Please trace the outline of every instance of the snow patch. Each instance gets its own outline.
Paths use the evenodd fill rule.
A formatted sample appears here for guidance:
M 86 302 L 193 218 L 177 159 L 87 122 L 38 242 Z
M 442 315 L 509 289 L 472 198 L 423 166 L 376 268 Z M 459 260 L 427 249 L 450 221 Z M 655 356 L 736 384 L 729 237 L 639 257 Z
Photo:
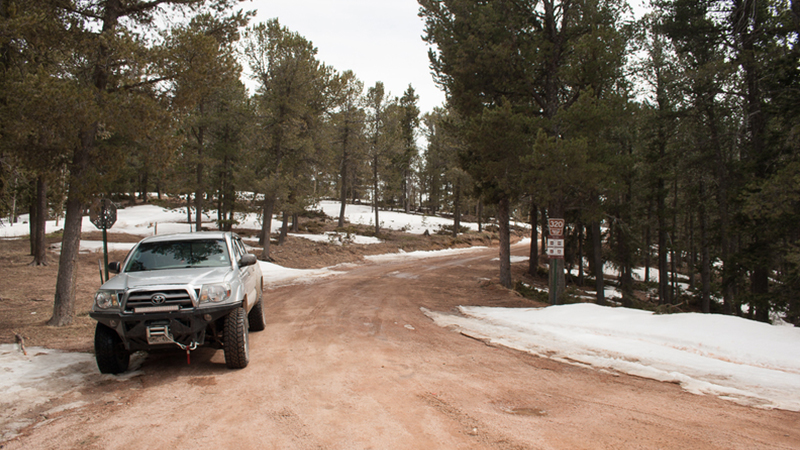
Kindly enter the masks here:
M 324 234 L 290 234 L 290 236 L 301 238 L 317 242 L 329 243 L 340 246 L 346 244 L 359 244 L 363 245 L 374 244 L 379 244 L 383 242 L 382 240 L 371 236 L 365 236 L 354 234 L 349 234 L 334 232 L 327 232 Z
M 365 256 L 365 260 L 376 262 L 388 262 L 406 260 L 412 260 L 423 259 L 441 256 L 446 256 L 459 255 L 469 253 L 479 249 L 485 249 L 488 247 L 468 247 L 470 248 L 447 249 L 444 250 L 405 252 L 401 250 L 397 253 L 380 255 L 369 255 Z
M 87 353 L 71 353 L 36 347 L 28 347 L 26 356 L 16 344 L 0 344 L 0 442 L 10 439 L 17 435 L 17 431 L 31 424 L 33 422 L 18 419 L 21 415 L 36 407 L 44 404 L 51 399 L 61 397 L 85 385 L 88 379 L 99 375 L 94 356 Z M 59 410 L 79 408 L 82 404 L 74 402 L 54 409 Z
M 263 261 L 259 261 L 261 268 L 265 287 L 277 287 L 295 284 L 304 284 L 313 282 L 321 278 L 338 275 L 344 272 L 333 270 L 329 268 L 317 269 L 297 269 L 287 268 L 271 263 Z
M 679 383 L 689 393 L 714 395 L 749 406 L 800 411 L 800 359 L 796 350 L 800 347 L 800 329 L 769 325 L 732 316 L 690 313 L 662 315 L 635 309 L 604 307 L 592 304 L 575 304 L 536 308 L 515 308 L 459 307 L 460 315 L 441 313 L 422 309 L 439 326 L 454 328 L 470 336 L 540 356 L 568 363 L 621 372 L 662 381 Z

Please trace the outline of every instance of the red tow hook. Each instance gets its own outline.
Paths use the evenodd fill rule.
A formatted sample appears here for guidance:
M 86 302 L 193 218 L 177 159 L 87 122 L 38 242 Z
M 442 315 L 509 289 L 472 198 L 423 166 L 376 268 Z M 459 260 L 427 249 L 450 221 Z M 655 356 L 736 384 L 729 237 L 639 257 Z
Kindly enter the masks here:
M 187 365 L 190 365 L 190 352 L 198 347 L 198 343 L 197 342 L 193 342 L 189 345 L 184 345 L 178 342 L 173 340 L 173 344 L 174 343 L 186 351 L 187 361 Z

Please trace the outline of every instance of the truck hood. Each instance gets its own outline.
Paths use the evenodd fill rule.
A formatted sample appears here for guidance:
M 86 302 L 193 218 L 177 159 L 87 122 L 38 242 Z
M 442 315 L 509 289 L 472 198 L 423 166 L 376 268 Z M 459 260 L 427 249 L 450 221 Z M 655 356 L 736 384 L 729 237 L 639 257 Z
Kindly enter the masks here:
M 123 290 L 158 285 L 190 285 L 198 288 L 204 284 L 219 283 L 230 280 L 233 270 L 229 267 L 218 267 L 214 268 L 204 268 L 174 269 L 150 271 L 123 273 L 117 275 L 104 284 L 101 289 L 118 290 Z

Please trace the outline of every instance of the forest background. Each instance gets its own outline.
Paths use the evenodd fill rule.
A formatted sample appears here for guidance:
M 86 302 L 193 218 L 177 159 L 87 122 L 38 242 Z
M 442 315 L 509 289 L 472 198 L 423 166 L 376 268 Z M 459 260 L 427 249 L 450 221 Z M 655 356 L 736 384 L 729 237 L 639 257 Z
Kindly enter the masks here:
M 657 270 L 657 301 L 664 305 L 680 304 L 697 311 L 735 314 L 766 322 L 776 315 L 800 325 L 800 3 L 793 0 L 655 0 L 648 15 L 635 21 L 623 0 L 419 0 L 433 76 L 446 95 L 447 104 L 422 116 L 412 85 L 399 97 L 390 96 L 380 82 L 366 88 L 353 71 L 340 72 L 318 60 L 315 45 L 275 19 L 259 24 L 236 0 L 0 0 L 0 215 L 13 223 L 22 210 L 30 213 L 33 264 L 47 264 L 43 223 L 53 216 L 65 219 L 52 325 L 66 325 L 74 318 L 75 272 L 82 216 L 94 200 L 105 197 L 133 203 L 155 191 L 160 198 L 181 198 L 198 229 L 204 211 L 216 210 L 219 229 L 235 227 L 238 212 L 261 212 L 263 259 L 269 259 L 271 220 L 283 220 L 277 246 L 307 208 L 323 197 L 375 205 L 374 234 L 380 235 L 379 207 L 453 216 L 452 233 L 462 232 L 461 216 L 495 219 L 501 240 L 500 283 L 512 287 L 508 248 L 510 218 L 544 224 L 549 216 L 567 219 L 565 267 L 579 267 L 574 283 L 597 285 L 598 304 L 603 304 L 603 265 L 609 261 L 618 268 L 624 306 L 637 306 L 633 268 L 645 266 L 645 284 Z M 532 239 L 530 271 L 535 274 L 544 244 Z M 564 300 L 567 277 L 558 266 L 556 302 Z M 257 89 L 250 94 L 242 80 L 243 67 L 253 75 Z M 679 294 L 676 274 L 689 275 L 690 292 Z

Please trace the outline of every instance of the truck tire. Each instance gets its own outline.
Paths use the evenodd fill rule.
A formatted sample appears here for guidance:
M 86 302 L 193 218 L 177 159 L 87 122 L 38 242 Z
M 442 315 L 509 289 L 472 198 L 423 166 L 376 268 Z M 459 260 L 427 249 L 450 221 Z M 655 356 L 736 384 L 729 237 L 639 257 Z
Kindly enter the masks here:
M 116 331 L 98 322 L 96 327 L 94 344 L 96 360 L 100 372 L 106 374 L 116 374 L 124 372 L 128 369 L 130 358 L 130 354 L 125 348 L 124 344 Z
M 224 331 L 224 354 L 227 367 L 233 369 L 238 369 L 246 367 L 249 362 L 249 343 L 247 314 L 244 308 L 236 308 L 230 311 L 226 317 Z
M 251 331 L 263 331 L 266 327 L 266 320 L 263 305 L 263 293 L 260 293 L 259 299 L 253 307 L 248 315 L 249 329 Z

